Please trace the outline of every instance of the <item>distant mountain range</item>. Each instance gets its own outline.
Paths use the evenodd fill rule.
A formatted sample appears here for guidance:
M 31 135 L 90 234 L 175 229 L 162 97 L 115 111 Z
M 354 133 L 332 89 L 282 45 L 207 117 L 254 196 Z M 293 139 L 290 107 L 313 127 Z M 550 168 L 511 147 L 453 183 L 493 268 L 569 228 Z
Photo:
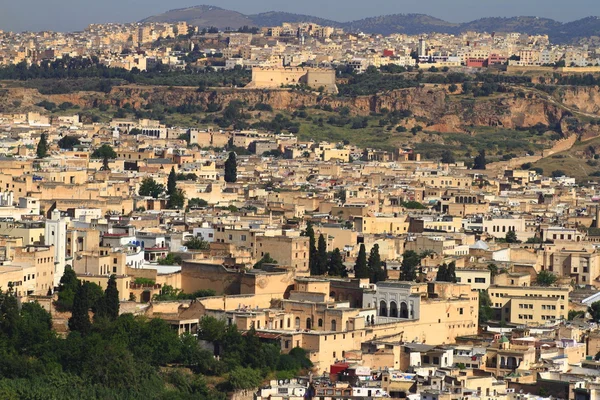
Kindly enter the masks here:
M 470 30 L 484 32 L 520 32 L 530 34 L 548 34 L 553 43 L 565 43 L 574 42 L 583 37 L 600 36 L 600 17 L 587 17 L 573 22 L 563 23 L 551 19 L 534 17 L 518 17 L 504 18 L 496 17 L 484 18 L 464 23 L 452 23 L 424 14 L 396 14 L 373 17 L 347 22 L 340 22 L 312 16 L 275 11 L 249 15 L 209 5 L 201 5 L 193 7 L 171 10 L 159 15 L 148 17 L 140 22 L 170 22 L 185 21 L 194 26 L 238 29 L 244 25 L 260 27 L 280 25 L 284 22 L 313 22 L 317 24 L 343 28 L 349 32 L 377 33 L 387 35 L 394 33 L 415 34 L 437 32 L 441 33 L 456 34 Z

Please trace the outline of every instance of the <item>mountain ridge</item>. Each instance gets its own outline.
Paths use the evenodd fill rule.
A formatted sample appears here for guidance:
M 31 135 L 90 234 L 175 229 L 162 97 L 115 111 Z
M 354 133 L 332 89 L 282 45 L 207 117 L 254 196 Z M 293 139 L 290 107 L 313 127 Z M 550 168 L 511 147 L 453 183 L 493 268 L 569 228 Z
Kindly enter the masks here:
M 284 22 L 312 22 L 317 24 L 342 28 L 350 32 L 359 32 L 388 35 L 394 33 L 400 33 L 413 35 L 433 32 L 455 34 L 471 30 L 484 32 L 520 32 L 530 34 L 548 34 L 552 42 L 559 43 L 573 42 L 585 37 L 600 36 L 600 17 L 590 16 L 577 20 L 563 23 L 552 19 L 533 16 L 499 17 L 486 17 L 462 23 L 454 23 L 422 13 L 392 14 L 369 17 L 353 21 L 343 22 L 302 14 L 274 11 L 246 15 L 239 12 L 208 5 L 200 5 L 172 10 L 143 19 L 139 22 L 169 22 L 184 21 L 201 28 L 213 26 L 222 29 L 228 28 L 237 29 L 245 25 L 259 27 L 280 25 Z

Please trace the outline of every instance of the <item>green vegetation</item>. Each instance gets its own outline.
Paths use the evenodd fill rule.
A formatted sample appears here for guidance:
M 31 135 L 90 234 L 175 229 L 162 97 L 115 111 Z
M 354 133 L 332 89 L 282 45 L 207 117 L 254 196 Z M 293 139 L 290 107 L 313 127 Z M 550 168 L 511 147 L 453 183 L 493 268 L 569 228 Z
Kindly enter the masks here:
M 487 290 L 479 290 L 479 325 L 485 324 L 485 323 L 493 318 L 494 314 L 492 307 L 492 302 L 490 298 Z
M 76 136 L 68 135 L 64 135 L 58 142 L 59 147 L 62 149 L 68 150 L 72 150 L 74 147 L 79 145 L 80 141 L 78 137 Z
M 213 290 L 199 290 L 195 292 L 187 294 L 180 289 L 176 289 L 169 285 L 164 285 L 161 289 L 160 294 L 154 295 L 152 301 L 165 301 L 188 300 L 193 300 L 198 298 L 209 297 L 215 296 L 216 292 Z
M 156 199 L 162 195 L 164 191 L 164 185 L 157 183 L 152 177 L 148 177 L 143 179 L 139 189 L 139 196 L 148 196 L 152 197 Z
M 600 301 L 592 303 L 588 309 L 588 314 L 589 312 L 592 318 L 595 322 L 600 322 Z
M 536 282 L 537 285 L 544 286 L 550 286 L 554 284 L 557 280 L 557 276 L 552 273 L 545 270 L 541 270 L 537 275 Z
M 236 156 L 235 152 L 231 151 L 229 154 L 228 158 L 225 163 L 225 181 L 229 183 L 235 183 L 237 179 L 237 165 Z
M 183 244 L 185 246 L 190 250 L 209 250 L 210 246 L 208 242 L 197 236 L 193 236 L 185 241 Z
M 216 71 L 210 67 L 199 69 L 186 68 L 185 70 L 169 70 L 168 66 L 160 65 L 151 70 L 142 72 L 134 68 L 131 72 L 121 68 L 112 68 L 102 65 L 96 57 L 86 58 L 73 58 L 67 56 L 50 62 L 45 60 L 38 65 L 27 66 L 26 62 L 0 67 L 0 80 L 13 80 L 24 81 L 24 86 L 37 89 L 43 94 L 61 94 L 88 91 L 110 92 L 113 86 L 128 83 L 144 85 L 183 86 L 204 87 L 220 87 L 243 86 L 249 82 L 251 77 L 250 71 L 238 67 L 231 70 Z
M 403 258 L 401 266 L 400 280 L 405 281 L 415 281 L 417 278 L 417 268 L 420 264 L 422 257 L 412 250 L 408 250 L 403 253 Z
M 77 282 L 78 291 L 74 304 L 73 316 L 70 321 L 71 332 L 63 338 L 52 331 L 52 317 L 37 303 L 24 303 L 20 306 L 12 292 L 0 293 L 0 335 L 2 359 L 0 366 L 0 392 L 5 399 L 180 399 L 225 400 L 227 392 L 236 389 L 258 387 L 268 375 L 291 377 L 312 366 L 304 351 L 296 348 L 283 356 L 277 343 L 262 343 L 252 330 L 243 335 L 233 326 L 226 327 L 224 322 L 207 317 L 201 319 L 199 338 L 214 344 L 215 353 L 202 348 L 196 337 L 189 335 L 179 336 L 164 320 L 135 317 L 131 314 L 116 315 L 114 299 L 118 294 L 110 282 L 103 296 L 107 313 L 91 321 L 88 317 L 90 298 L 86 298 L 81 282 Z
M 278 262 L 277 260 L 273 259 L 270 255 L 270 253 L 265 253 L 263 257 L 256 263 L 254 264 L 253 268 L 256 269 L 262 269 L 264 264 L 277 264 Z
M 47 135 L 43 132 L 40 137 L 40 139 L 37 145 L 36 153 L 37 159 L 41 159 L 45 158 L 49 156 L 48 149 Z
M 371 283 L 376 283 L 380 281 L 384 281 L 386 278 L 386 272 L 382 261 L 379 252 L 379 244 L 374 244 L 370 252 L 367 262 L 367 266 L 369 274 L 369 278 Z
M 100 159 L 105 159 L 103 158 L 111 159 L 115 159 L 117 158 L 117 154 L 112 147 L 108 144 L 103 144 L 98 148 L 91 154 L 91 158 Z
M 161 265 L 171 265 L 169 266 L 176 265 L 181 265 L 182 261 L 182 260 L 181 256 L 177 255 L 172 254 L 174 253 L 170 253 L 164 258 L 159 258 L 157 259 L 157 263 Z
M 359 278 L 362 279 L 366 278 L 370 278 L 370 276 L 367 261 L 366 251 L 364 243 L 361 243 L 358 255 L 355 264 L 354 268 L 355 278 Z
M 456 274 L 456 265 L 454 261 L 449 264 L 444 263 L 438 267 L 438 269 L 436 277 L 436 281 L 443 282 L 450 282 L 457 283 Z

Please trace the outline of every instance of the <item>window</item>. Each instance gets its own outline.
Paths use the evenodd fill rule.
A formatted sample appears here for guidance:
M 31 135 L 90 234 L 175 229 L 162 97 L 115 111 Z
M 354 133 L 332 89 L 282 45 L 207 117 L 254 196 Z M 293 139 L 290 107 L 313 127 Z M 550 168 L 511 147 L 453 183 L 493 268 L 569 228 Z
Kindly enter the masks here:
M 475 278 L 475 283 L 486 283 L 486 279 L 484 278 Z

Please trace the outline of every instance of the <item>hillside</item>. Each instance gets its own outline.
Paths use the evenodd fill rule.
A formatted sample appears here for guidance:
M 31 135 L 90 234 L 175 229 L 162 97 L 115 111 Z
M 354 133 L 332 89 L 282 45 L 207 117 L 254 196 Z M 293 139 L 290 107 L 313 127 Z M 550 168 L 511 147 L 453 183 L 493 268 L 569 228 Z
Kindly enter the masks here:
M 193 7 L 171 10 L 159 15 L 148 17 L 140 22 L 168 22 L 185 21 L 192 25 L 203 27 L 209 27 L 214 26 L 221 29 L 227 28 L 236 29 L 245 25 L 255 26 L 259 27 L 280 25 L 284 22 L 312 22 L 317 24 L 344 28 L 350 32 L 356 32 L 375 33 L 387 35 L 394 33 L 417 34 L 435 32 L 456 34 L 467 31 L 504 32 L 519 32 L 531 34 L 548 34 L 554 43 L 567 43 L 577 41 L 581 38 L 592 36 L 600 36 L 600 19 L 596 17 L 589 17 L 567 23 L 563 23 L 550 19 L 531 16 L 523 16 L 507 18 L 493 17 L 480 19 L 463 23 L 453 23 L 424 14 L 396 14 L 371 17 L 349 22 L 339 22 L 314 16 L 273 11 L 249 15 L 208 5 L 201 5 Z
M 238 12 L 224 9 L 212 6 L 203 5 L 193 7 L 171 10 L 159 15 L 148 17 L 140 22 L 163 22 L 172 23 L 185 20 L 188 24 L 201 27 L 216 27 L 220 29 L 230 28 L 237 29 L 245 25 L 255 25 L 253 21 L 247 16 Z

